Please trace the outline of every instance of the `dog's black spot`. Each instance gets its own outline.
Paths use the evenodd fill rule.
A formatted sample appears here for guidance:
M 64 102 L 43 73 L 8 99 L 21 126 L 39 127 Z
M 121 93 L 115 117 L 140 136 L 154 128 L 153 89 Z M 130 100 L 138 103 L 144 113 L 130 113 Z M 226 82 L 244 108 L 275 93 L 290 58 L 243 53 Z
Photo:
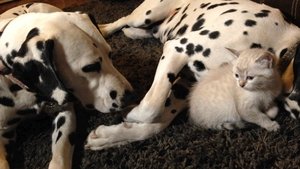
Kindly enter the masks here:
M 177 24 L 168 32 L 168 36 L 170 36 L 172 33 L 181 23 L 187 16 L 187 14 L 183 14 L 181 18 Z
M 37 110 L 33 108 L 30 108 L 28 109 L 19 110 L 15 113 L 22 116 L 34 115 L 37 114 Z
M 255 17 L 262 18 L 263 17 L 267 17 L 270 12 L 269 10 L 261 10 L 261 12 L 255 14 Z
M 32 5 L 34 4 L 32 3 L 28 3 L 24 6 L 27 8 L 28 8 Z
M 200 35 L 207 35 L 209 32 L 209 30 L 204 30 L 200 32 Z
M 69 141 L 72 147 L 74 145 L 76 140 L 77 136 L 75 132 L 71 132 L 73 133 L 70 133 L 68 139 L 69 137 Z
M 204 66 L 203 62 L 197 60 L 195 61 L 194 61 L 193 65 L 194 65 L 197 71 L 202 71 L 206 69 L 205 64 Z
M 220 4 L 215 4 L 211 5 L 206 9 L 208 10 L 213 9 L 217 7 L 227 5 L 229 3 L 218 3 Z
M 256 21 L 249 19 L 245 21 L 245 25 L 249 27 L 255 26 L 256 25 Z
M 167 76 L 169 80 L 170 83 L 173 83 L 176 79 L 176 77 L 174 73 L 168 73 Z
M 202 19 L 200 19 L 193 25 L 192 30 L 193 31 L 197 31 L 202 29 L 202 25 L 204 24 L 205 20 L 203 17 Z
M 249 32 L 245 31 L 244 30 L 243 35 L 248 35 L 248 33 Z
M 9 88 L 10 91 L 13 92 L 14 92 L 22 90 L 22 88 L 18 85 L 16 84 L 12 84 Z
M 178 53 L 179 51 L 179 53 L 183 52 L 183 48 L 179 47 L 176 46 L 175 48 Z
M 86 66 L 82 67 L 82 71 L 86 73 L 93 72 L 98 72 L 99 73 L 101 69 L 101 66 L 100 62 L 96 62 L 88 65 L 84 65 Z
M 59 131 L 56 139 L 55 144 L 58 142 L 62 135 L 62 133 L 63 132 Z
M 186 24 L 180 28 L 177 33 L 177 35 L 183 35 L 186 31 L 188 27 L 188 25 Z
M 165 107 L 169 107 L 171 104 L 171 99 L 169 97 L 166 99 L 165 106 Z
M 111 92 L 110 90 L 110 95 L 111 99 L 114 99 L 112 100 L 116 99 L 117 95 L 117 91 L 113 90 Z
M 187 88 L 180 84 L 177 83 L 173 85 L 172 88 L 173 93 L 175 97 L 175 98 L 184 100 L 185 99 L 186 99 L 189 93 L 189 90 Z
M 202 54 L 204 57 L 208 57 L 210 55 L 211 51 L 209 48 L 205 50 L 204 50 Z
M 145 19 L 145 24 L 147 25 L 151 24 L 151 20 L 149 19 Z
M 14 103 L 13 99 L 3 96 L 1 97 L 0 98 L 0 104 L 8 107 L 14 107 L 15 103 Z
M 197 46 L 196 44 L 195 51 L 196 52 L 200 52 L 204 49 L 203 48 L 202 46 L 198 44 Z
M 57 130 L 62 126 L 65 124 L 66 120 L 65 116 L 63 116 L 59 117 L 59 119 L 57 121 L 57 123 L 56 126 L 57 124 L 56 128 Z
M 152 14 L 150 13 L 153 11 L 149 10 L 146 12 L 146 15 Z
M 228 20 L 225 22 L 223 23 L 227 26 L 230 26 L 233 22 L 233 20 L 231 19 L 229 20 Z
M 183 44 L 187 43 L 187 38 L 182 38 L 180 41 L 181 44 Z
M 257 43 L 252 43 L 250 47 L 251 49 L 254 48 L 262 48 L 262 45 Z
M 234 9 L 230 9 L 226 11 L 225 11 L 219 15 L 225 15 L 223 14 L 235 12 L 238 10 Z
M 41 52 L 44 48 L 44 44 L 43 41 L 38 41 L 36 44 L 37 50 L 38 48 Z
M 12 75 L 23 83 L 27 86 L 29 87 L 30 91 L 34 92 L 36 93 L 39 100 L 48 101 L 53 101 L 54 98 L 52 96 L 53 91 L 58 89 L 59 90 L 63 90 L 63 87 L 59 80 L 54 71 L 51 67 L 45 67 L 43 63 L 39 61 L 35 60 L 29 60 L 29 61 L 23 64 L 19 63 L 15 63 L 14 62 Z M 68 100 L 68 95 L 66 95 L 65 99 L 62 101 L 65 102 L 67 98 Z M 51 65 L 48 60 L 46 65 Z M 45 61 L 46 56 L 42 57 Z M 46 54 L 44 53 L 44 51 L 42 55 Z
M 194 44 L 190 43 L 186 46 L 186 53 L 189 57 L 190 56 L 194 54 L 194 46 L 195 48 Z
M 20 57 L 24 57 L 28 51 L 27 42 L 34 37 L 39 35 L 39 30 L 38 28 L 34 28 L 30 30 L 27 35 L 26 39 L 21 46 L 18 52 L 18 56 Z
M 197 18 L 197 20 L 200 20 L 204 15 L 204 13 L 200 14 Z
M 203 3 L 200 5 L 200 9 L 201 7 L 202 9 L 207 7 L 207 6 L 211 4 L 212 3 Z
M 188 8 L 190 4 L 188 4 L 184 9 L 182 12 L 182 14 L 185 13 Z
M 220 36 L 220 32 L 218 31 L 214 31 L 210 33 L 209 36 L 210 39 L 216 39 Z
M 279 57 L 283 57 L 284 55 L 288 50 L 289 49 L 285 48 L 282 50 L 281 51 L 279 55 Z
M 8 41 L 7 43 L 6 41 L 5 46 L 8 47 L 9 45 Z
M 248 13 L 248 11 L 247 10 L 243 10 L 243 11 L 240 12 L 242 13 Z

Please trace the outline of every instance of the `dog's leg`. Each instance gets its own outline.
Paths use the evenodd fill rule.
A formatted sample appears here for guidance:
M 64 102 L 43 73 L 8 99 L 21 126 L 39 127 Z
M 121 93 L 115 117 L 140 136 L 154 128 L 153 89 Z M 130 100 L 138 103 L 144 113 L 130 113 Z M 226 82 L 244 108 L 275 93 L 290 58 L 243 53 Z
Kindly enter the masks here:
M 130 15 L 123 17 L 112 23 L 107 24 L 99 25 L 100 30 L 104 37 L 108 36 L 126 26 L 138 28 L 139 27 L 146 27 L 154 23 L 164 19 L 169 16 L 172 12 L 173 11 L 181 5 L 182 1 L 183 0 L 163 0 L 165 1 L 157 0 L 146 0 L 136 8 Z
M 176 79 L 177 75 L 182 68 L 187 64 L 189 58 L 186 52 L 182 51 L 178 49 L 181 45 L 179 40 L 172 40 L 174 41 L 169 41 L 165 43 L 162 56 L 157 68 L 155 75 L 154 80 L 151 87 L 143 99 L 137 107 L 136 107 L 127 115 L 126 120 L 128 122 L 141 122 L 152 123 L 160 116 L 164 109 L 164 104 L 169 94 L 170 94 L 171 88 Z
M 90 133 L 87 139 L 87 143 L 85 146 L 86 149 L 99 150 L 116 146 L 127 144 L 131 142 L 144 140 L 160 132 L 165 129 L 182 110 L 187 107 L 187 100 L 178 98 L 178 92 L 182 92 L 174 90 L 170 96 L 167 100 L 169 100 L 165 104 L 165 108 L 163 113 L 161 117 L 154 123 L 143 123 L 125 122 L 115 125 L 109 126 L 101 125 L 94 130 Z M 174 85 L 181 85 L 179 82 Z
M 183 53 L 178 53 L 175 48 L 177 41 L 173 42 L 168 42 L 164 49 L 163 55 L 159 64 L 155 78 L 152 86 L 140 105 L 128 114 L 137 113 L 131 116 L 131 121 L 121 123 L 116 125 L 108 126 L 101 125 L 95 130 L 90 133 L 87 139 L 86 149 L 97 150 L 119 145 L 122 145 L 127 143 L 146 139 L 160 132 L 168 126 L 181 110 L 185 108 L 187 104 L 187 97 L 189 90 L 188 82 L 182 80 L 176 81 L 176 75 L 186 63 L 188 57 Z M 140 112 L 135 111 L 140 109 Z M 133 122 L 138 121 L 140 122 Z
M 125 35 L 126 36 L 132 39 L 141 39 L 153 37 L 151 30 L 140 28 L 136 28 L 130 27 L 128 28 L 123 28 L 122 30 Z
M 74 147 L 73 148 L 76 126 L 76 120 L 75 113 L 73 108 L 73 104 L 68 105 L 68 106 L 66 111 L 60 112 L 57 116 L 54 121 L 54 130 L 52 136 L 52 158 L 49 165 L 49 169 L 71 169 L 72 167 L 72 159 Z

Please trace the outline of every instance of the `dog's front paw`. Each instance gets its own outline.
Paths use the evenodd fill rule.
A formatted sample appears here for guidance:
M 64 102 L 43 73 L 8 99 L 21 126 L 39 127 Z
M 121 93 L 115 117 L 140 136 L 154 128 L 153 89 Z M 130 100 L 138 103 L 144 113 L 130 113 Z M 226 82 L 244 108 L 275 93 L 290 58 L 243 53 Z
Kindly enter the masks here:
M 126 144 L 128 142 L 123 142 L 122 137 L 122 133 L 119 133 L 121 124 L 116 125 L 108 126 L 102 125 L 98 126 L 96 130 L 91 131 L 87 138 L 87 142 L 85 146 L 85 149 L 96 150 L 103 150 L 101 149 L 109 148 L 115 146 Z

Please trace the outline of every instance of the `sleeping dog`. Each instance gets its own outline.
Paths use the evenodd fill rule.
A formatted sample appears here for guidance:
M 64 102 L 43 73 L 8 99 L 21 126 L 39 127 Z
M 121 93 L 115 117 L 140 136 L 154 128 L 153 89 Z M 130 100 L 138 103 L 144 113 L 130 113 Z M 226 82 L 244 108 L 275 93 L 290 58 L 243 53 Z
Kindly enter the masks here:
M 134 39 L 145 38 L 157 38 L 163 43 L 163 52 L 160 58 L 159 62 L 152 85 L 140 103 L 130 111 L 126 117 L 126 122 L 111 126 L 102 125 L 90 133 L 86 148 L 96 150 L 103 149 L 109 147 L 126 144 L 129 142 L 146 139 L 161 131 L 168 126 L 181 110 L 187 107 L 187 98 L 192 81 L 200 80 L 210 70 L 218 67 L 223 64 L 231 61 L 231 54 L 226 48 L 235 49 L 239 51 L 251 48 L 261 48 L 269 51 L 277 55 L 280 59 L 280 67 L 284 83 L 285 91 L 288 97 L 286 99 L 286 108 L 290 110 L 300 110 L 298 105 L 300 98 L 300 82 L 297 74 L 300 68 L 300 28 L 286 20 L 286 19 L 279 10 L 263 4 L 259 4 L 249 0 L 144 0 L 132 13 L 117 20 L 111 23 L 99 25 L 101 31 L 104 36 L 108 36 L 121 29 L 127 37 Z M 195 79 L 182 76 L 182 70 L 190 69 Z
M 128 81 L 114 68 L 109 57 L 111 49 L 89 16 L 85 14 L 74 12 L 64 12 L 53 6 L 41 3 L 29 3 L 9 10 L 0 15 L 0 49 L 1 66 L 0 88 L 1 88 L 0 99 L 0 169 L 8 169 L 9 165 L 6 159 L 7 153 L 5 148 L 9 143 L 15 139 L 15 129 L 21 120 L 27 117 L 39 114 L 45 104 L 56 105 L 57 109 L 55 111 L 56 117 L 54 121 L 55 128 L 52 137 L 52 158 L 49 165 L 50 169 L 70 169 L 72 166 L 73 140 L 76 127 L 76 118 L 73 107 L 73 101 L 78 100 L 88 108 L 92 108 L 104 113 L 114 111 L 119 111 L 127 104 L 131 97 L 132 88 Z

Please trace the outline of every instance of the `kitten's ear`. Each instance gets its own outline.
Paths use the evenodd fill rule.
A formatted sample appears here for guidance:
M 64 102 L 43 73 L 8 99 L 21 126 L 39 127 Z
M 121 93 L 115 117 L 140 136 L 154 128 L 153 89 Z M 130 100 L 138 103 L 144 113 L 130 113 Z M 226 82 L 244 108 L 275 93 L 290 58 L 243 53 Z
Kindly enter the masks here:
M 225 47 L 227 48 L 226 49 L 232 53 L 236 58 L 238 58 L 240 54 L 240 52 L 234 49 L 230 48 Z
M 273 55 L 271 53 L 267 52 L 257 58 L 255 61 L 257 63 L 268 68 L 272 68 L 274 65 L 273 61 L 274 63 Z

